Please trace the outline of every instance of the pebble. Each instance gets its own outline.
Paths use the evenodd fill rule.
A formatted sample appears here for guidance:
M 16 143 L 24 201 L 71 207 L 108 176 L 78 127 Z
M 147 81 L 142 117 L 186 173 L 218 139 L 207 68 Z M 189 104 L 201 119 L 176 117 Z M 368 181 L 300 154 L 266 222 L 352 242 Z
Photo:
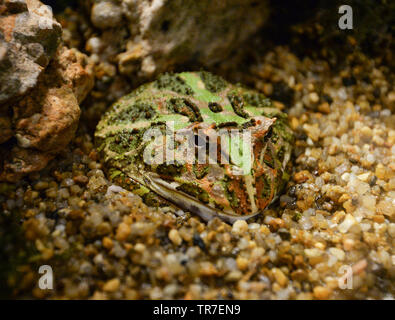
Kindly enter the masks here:
M 120 286 L 120 280 L 116 278 L 115 278 L 106 282 L 103 287 L 103 291 L 108 292 L 114 292 L 118 290 Z
M 178 246 L 182 243 L 182 239 L 177 229 L 172 229 L 171 231 L 170 229 L 168 236 L 171 241 L 176 245 Z
M 347 214 L 345 217 L 345 218 L 342 223 L 338 226 L 338 228 L 341 233 L 345 233 L 349 230 L 351 226 L 355 224 L 356 222 L 355 218 L 350 214 Z
M 288 282 L 288 278 L 286 277 L 281 269 L 277 268 L 274 268 L 271 270 L 275 278 L 277 283 L 282 287 L 284 287 L 286 286 Z
M 294 178 L 295 182 L 300 183 L 306 182 L 311 176 L 311 173 L 309 171 L 305 170 L 301 171 L 300 171 L 294 174 Z
M 236 260 L 237 266 L 241 271 L 242 271 L 246 270 L 248 267 L 249 262 L 248 259 L 239 256 Z
M 314 297 L 320 300 L 324 300 L 328 299 L 331 293 L 330 289 L 326 287 L 320 286 L 316 286 L 313 291 Z
M 120 7 L 109 1 L 102 1 L 95 4 L 92 9 L 91 18 L 93 24 L 97 27 L 102 29 L 116 27 L 121 23 L 122 19 L 122 12 Z
M 336 257 L 339 261 L 343 261 L 345 258 L 345 252 L 343 250 L 336 248 L 330 248 L 329 251 L 332 255 Z
M 317 93 L 315 92 L 311 92 L 309 95 L 309 100 L 313 103 L 317 103 L 319 101 L 319 97 Z
M 248 225 L 246 221 L 242 220 L 238 220 L 234 222 L 232 229 L 232 233 L 233 233 L 237 235 L 242 235 L 247 232 L 248 228 Z
M 130 234 L 131 233 L 131 229 L 129 225 L 123 222 L 121 223 L 120 223 L 117 229 L 116 234 L 116 239 L 121 242 L 126 240 Z

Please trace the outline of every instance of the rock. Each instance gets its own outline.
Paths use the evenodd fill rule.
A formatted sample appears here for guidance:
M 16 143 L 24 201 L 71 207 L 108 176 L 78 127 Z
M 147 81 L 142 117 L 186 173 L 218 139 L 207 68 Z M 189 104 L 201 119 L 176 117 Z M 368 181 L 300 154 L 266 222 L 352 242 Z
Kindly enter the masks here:
M 330 297 L 331 293 L 331 291 L 329 288 L 321 286 L 316 286 L 315 288 L 314 286 L 313 293 L 315 298 L 321 300 L 326 300 Z
M 47 66 L 54 55 L 60 43 L 62 30 L 60 24 L 53 19 L 52 12 L 49 7 L 44 5 L 38 0 L 23 1 L 9 0 L 5 0 L 0 2 L 0 110 L 6 106 L 5 102 L 18 98 L 25 94 L 29 90 L 36 86 L 38 78 L 43 71 Z
M 282 271 L 282 270 L 278 268 L 274 268 L 273 267 L 272 272 L 277 283 L 282 287 L 286 286 L 288 282 L 288 279 Z
M 237 235 L 241 235 L 245 234 L 248 230 L 248 225 L 246 221 L 242 220 L 239 220 L 235 221 L 232 227 L 232 233 L 236 234 Z
M 53 19 L 50 7 L 43 5 L 39 0 L 7 0 L 0 2 L 0 145 L 1 152 L 0 159 L 0 181 L 14 182 L 26 174 L 40 170 L 61 150 L 66 147 L 76 131 L 80 114 L 79 104 L 86 96 L 93 86 L 93 77 L 92 64 L 88 61 L 86 56 L 73 49 L 69 51 L 66 47 L 60 46 L 62 29 L 60 24 Z
M 174 244 L 177 246 L 181 244 L 182 243 L 182 239 L 177 229 L 173 229 L 169 231 L 168 236 L 169 238 L 172 242 Z
M 53 60 L 38 81 L 37 85 L 23 98 L 13 106 L 13 115 L 12 124 L 17 143 L 11 150 L 2 155 L 3 168 L 0 172 L 0 181 L 15 181 L 26 174 L 43 169 L 49 161 L 60 151 L 65 148 L 73 137 L 78 125 L 80 113 L 79 103 L 83 100 L 93 85 L 93 79 L 92 72 L 85 56 L 75 50 L 70 50 L 64 47 L 59 49 Z M 2 142 L 6 141 L 2 133 Z M 8 140 L 11 135 L 7 133 Z
M 79 104 L 93 87 L 93 66 L 86 56 L 74 49 L 70 50 L 60 45 L 62 32 L 61 25 L 53 19 L 51 8 L 44 5 L 38 0 L 2 0 L 0 4 L 0 145 L 1 152 L 0 159 L 0 181 L 14 182 L 26 174 L 40 170 L 60 151 L 65 148 L 72 138 L 77 128 L 80 112 Z
M 184 1 L 159 1 L 141 0 L 133 1 L 129 0 L 117 1 L 106 0 L 97 2 L 90 1 L 92 24 L 103 31 L 103 42 L 108 42 L 106 54 L 111 51 L 118 51 L 119 68 L 121 73 L 134 77 L 150 78 L 177 65 L 192 61 L 206 66 L 210 66 L 222 60 L 262 26 L 268 14 L 266 1 L 238 0 L 213 1 L 209 0 L 193 1 L 186 5 Z M 122 24 L 122 19 L 126 20 L 123 24 L 127 26 L 130 38 L 126 46 L 126 52 L 119 51 L 119 45 L 106 36 L 106 29 L 117 27 Z
M 123 222 L 121 223 L 120 223 L 117 229 L 116 235 L 116 239 L 119 241 L 125 241 L 131 232 L 130 226 L 127 224 Z
M 116 278 L 115 278 L 106 282 L 103 286 L 103 291 L 108 292 L 113 292 L 117 291 L 120 286 L 120 280 Z
M 122 20 L 122 11 L 121 7 L 109 1 L 102 1 L 93 5 L 91 15 L 91 20 L 95 27 L 102 29 L 104 29 L 118 26 Z
M 7 141 L 8 140 L 13 136 L 12 124 L 11 119 L 12 118 L 7 115 L 1 115 L 0 113 L 0 144 Z

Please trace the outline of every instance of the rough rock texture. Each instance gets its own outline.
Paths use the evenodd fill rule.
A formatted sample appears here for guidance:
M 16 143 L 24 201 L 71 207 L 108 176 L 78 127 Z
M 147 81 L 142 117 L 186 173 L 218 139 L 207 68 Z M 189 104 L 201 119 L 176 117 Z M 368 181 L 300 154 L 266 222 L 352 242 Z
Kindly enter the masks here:
M 27 173 L 40 170 L 60 151 L 66 146 L 73 137 L 77 127 L 80 114 L 79 104 L 86 96 L 93 85 L 91 67 L 86 60 L 86 56 L 73 49 L 62 47 L 58 52 L 46 71 L 39 80 L 37 85 L 29 94 L 13 106 L 14 113 L 13 118 L 14 134 L 16 138 L 17 144 L 13 146 L 11 151 L 4 156 L 3 170 L 0 174 L 0 180 L 14 181 Z
M 0 181 L 15 181 L 24 175 L 44 168 L 48 162 L 52 158 L 69 143 L 76 131 L 80 114 L 79 104 L 85 97 L 93 86 L 93 78 L 92 65 L 88 62 L 87 57 L 76 50 L 60 46 L 61 28 L 59 23 L 52 19 L 52 13 L 38 1 L 34 0 L 23 1 L 17 0 L 11 1 L 0 2 L 0 129 Z
M 51 10 L 46 6 L 36 0 L 22 1 L 24 0 L 0 0 L 0 105 L 12 99 L 19 97 L 35 86 L 39 76 L 48 64 L 50 60 L 54 55 L 59 44 L 62 30 L 60 24 L 53 19 Z
M 91 2 L 91 21 L 95 27 L 104 30 L 121 26 L 127 26 L 129 34 L 126 50 L 117 56 L 120 72 L 127 75 L 149 78 L 174 66 L 191 61 L 196 62 L 204 66 L 209 66 L 224 59 L 234 49 L 255 32 L 265 21 L 268 13 L 266 1 L 242 0 L 206 0 L 196 1 L 136 0 L 111 1 L 106 0 Z

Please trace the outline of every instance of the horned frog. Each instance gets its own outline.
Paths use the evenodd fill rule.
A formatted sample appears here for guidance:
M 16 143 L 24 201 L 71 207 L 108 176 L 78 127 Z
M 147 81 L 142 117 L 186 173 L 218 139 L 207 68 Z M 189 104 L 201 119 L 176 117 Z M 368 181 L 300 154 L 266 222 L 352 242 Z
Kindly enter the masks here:
M 291 153 L 294 137 L 287 121 L 287 115 L 274 107 L 269 99 L 262 94 L 239 85 L 232 85 L 221 78 L 205 71 L 160 75 L 156 81 L 141 86 L 112 105 L 99 122 L 95 134 L 95 143 L 109 178 L 116 183 L 148 199 L 152 192 L 181 208 L 197 215 L 207 221 L 215 217 L 231 223 L 240 219 L 247 219 L 260 213 L 277 198 L 289 178 Z

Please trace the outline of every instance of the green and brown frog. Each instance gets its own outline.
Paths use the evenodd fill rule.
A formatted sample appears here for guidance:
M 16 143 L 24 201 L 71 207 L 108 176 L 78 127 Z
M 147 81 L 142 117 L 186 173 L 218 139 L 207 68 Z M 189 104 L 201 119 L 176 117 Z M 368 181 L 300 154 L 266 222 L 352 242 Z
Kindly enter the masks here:
M 163 74 L 155 81 L 144 85 L 119 100 L 107 111 L 98 125 L 95 134 L 95 141 L 108 175 L 112 181 L 149 199 L 152 192 L 182 208 L 200 216 L 206 221 L 216 217 L 231 223 L 240 219 L 247 219 L 260 213 L 276 199 L 289 178 L 291 151 L 294 140 L 293 134 L 287 123 L 287 115 L 272 106 L 271 101 L 262 94 L 239 85 L 232 85 L 221 78 L 210 73 L 202 71 L 173 74 Z

